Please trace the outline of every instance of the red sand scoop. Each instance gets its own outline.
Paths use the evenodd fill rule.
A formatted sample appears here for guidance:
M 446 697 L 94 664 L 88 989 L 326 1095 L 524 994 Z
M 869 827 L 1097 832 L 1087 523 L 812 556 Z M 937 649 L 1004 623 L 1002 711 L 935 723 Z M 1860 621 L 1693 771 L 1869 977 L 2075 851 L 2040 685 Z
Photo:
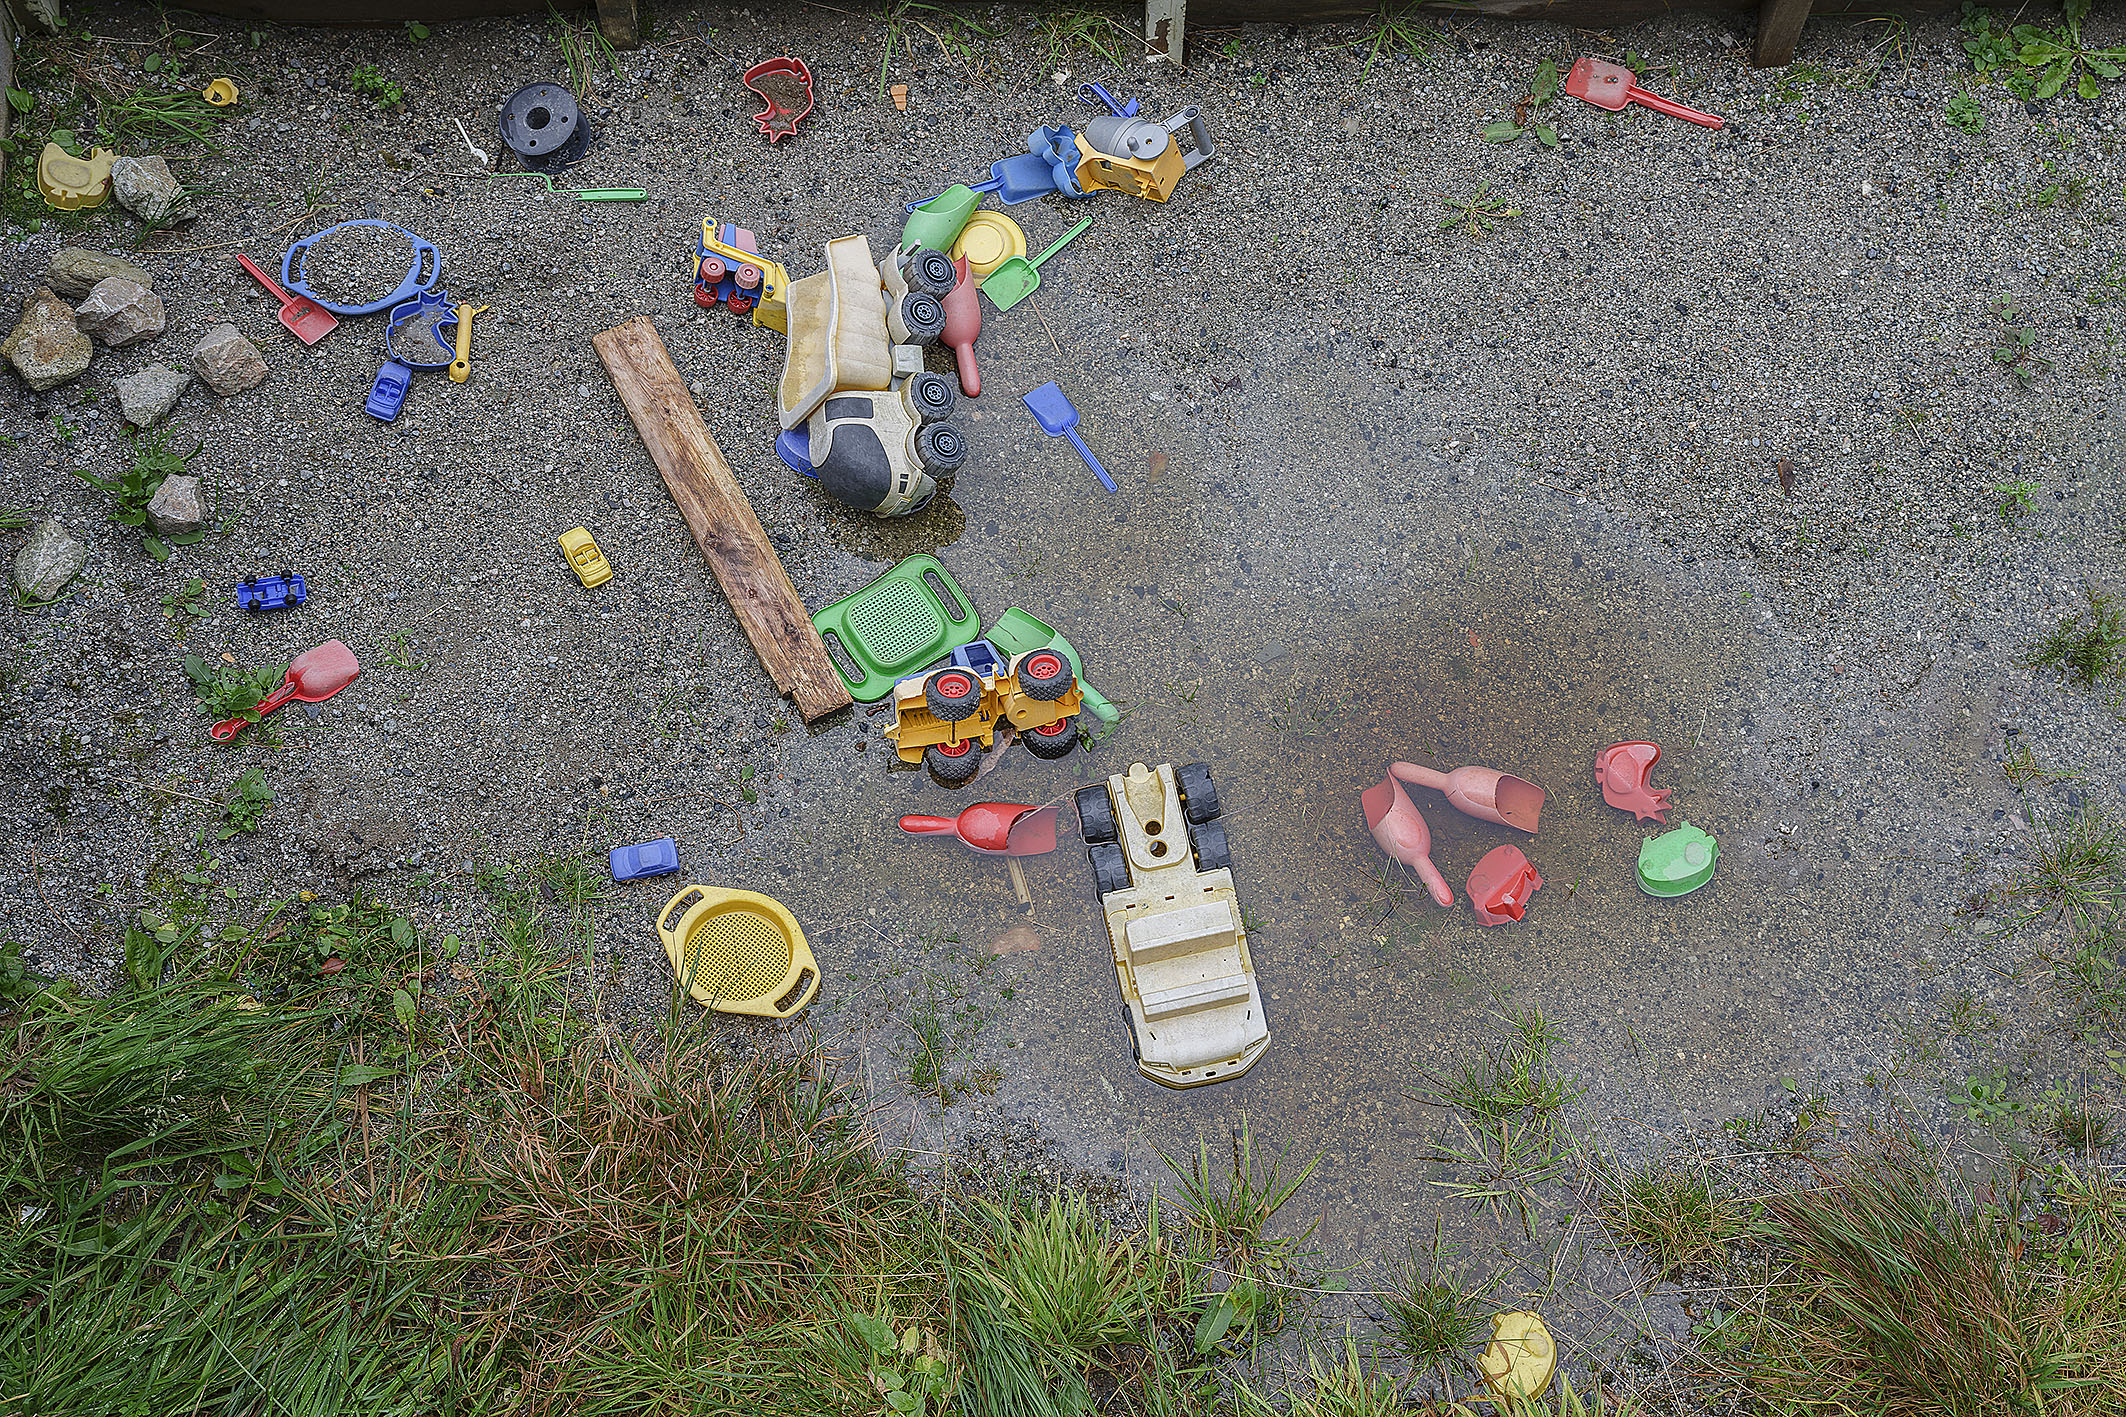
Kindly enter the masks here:
M 1598 108 L 1614 112 L 1636 103 L 1672 117 L 1717 130 L 1724 127 L 1724 118 L 1696 110 L 1638 87 L 1635 74 L 1619 65 L 1583 56 L 1574 63 L 1565 80 L 1565 92 Z
M 329 699 L 359 677 L 360 669 L 355 655 L 342 641 L 332 640 L 296 656 L 286 670 L 283 683 L 256 706 L 255 712 L 262 718 L 291 700 L 319 702 Z M 210 737 L 216 742 L 227 742 L 235 738 L 251 719 L 236 717 L 218 722 L 210 730 Z
M 956 819 L 914 814 L 901 816 L 899 826 L 909 834 L 953 834 L 974 850 L 990 854 L 1017 856 L 1045 854 L 1056 849 L 1056 808 L 1006 803 L 976 803 L 963 810 Z

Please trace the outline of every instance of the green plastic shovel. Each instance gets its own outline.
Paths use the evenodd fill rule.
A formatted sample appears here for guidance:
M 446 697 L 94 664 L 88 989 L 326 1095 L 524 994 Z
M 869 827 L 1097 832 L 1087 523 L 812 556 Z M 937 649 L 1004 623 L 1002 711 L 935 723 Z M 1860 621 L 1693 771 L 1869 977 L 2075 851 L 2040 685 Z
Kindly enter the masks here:
M 1038 289 L 1041 283 L 1038 267 L 1091 225 L 1090 217 L 1081 220 L 1054 243 L 1031 259 L 1021 256 L 1010 257 L 998 265 L 982 282 L 979 289 L 999 311 L 1008 311 Z
M 1022 609 L 1009 608 L 985 631 L 985 638 L 1008 658 L 1040 649 L 1050 649 L 1064 655 L 1077 679 L 1083 703 L 1106 723 L 1118 723 L 1120 715 L 1115 706 L 1084 681 L 1079 654 L 1066 639 L 1050 627 Z

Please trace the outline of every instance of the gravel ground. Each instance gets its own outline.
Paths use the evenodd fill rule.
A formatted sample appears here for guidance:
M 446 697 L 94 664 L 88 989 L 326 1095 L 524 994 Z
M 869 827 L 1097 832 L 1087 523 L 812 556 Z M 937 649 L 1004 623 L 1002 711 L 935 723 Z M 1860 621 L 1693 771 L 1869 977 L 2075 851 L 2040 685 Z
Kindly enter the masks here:
M 109 978 L 126 910 L 170 892 L 238 771 L 262 766 L 277 796 L 263 830 L 228 841 L 214 879 L 250 903 L 301 888 L 416 898 L 438 927 L 478 932 L 470 874 L 498 863 L 675 834 L 693 879 L 765 888 L 804 919 L 828 979 L 807 1024 L 850 1051 L 889 1135 L 923 1148 L 1144 1183 L 1169 1151 L 1249 1121 L 1270 1146 L 1328 1155 L 1307 1194 L 1330 1257 L 1362 1263 L 1400 1252 L 1440 1208 L 1439 1115 L 1409 1099 L 1424 1071 L 1492 1036 L 1503 995 L 1557 1019 L 1593 1143 L 1641 1156 L 1783 1135 L 1819 1093 L 1845 1125 L 1889 1113 L 1979 1151 L 2000 1146 L 1945 1090 L 1997 1070 L 2024 1102 L 2063 1090 L 2117 1101 L 2116 1037 L 2054 978 L 2045 926 L 2002 939 L 1963 907 L 2030 850 L 2032 815 L 2122 806 L 2120 704 L 2024 668 L 2024 649 L 2122 565 L 2116 371 L 2122 90 L 2028 105 L 1986 87 L 1976 136 L 1945 121 L 1969 73 L 1952 27 L 1812 24 L 1795 70 L 1750 72 L 1737 31 L 1685 16 L 1598 37 L 1541 25 L 1452 24 L 1428 57 L 1366 58 L 1354 29 L 1198 31 L 1188 72 L 1054 52 L 1022 12 L 985 11 L 966 62 L 916 26 L 887 67 L 912 93 L 906 113 L 878 93 L 882 27 L 851 15 L 667 10 L 649 44 L 602 71 L 586 107 L 597 138 L 559 185 L 647 187 L 647 204 L 577 204 L 511 172 L 486 178 L 450 121 L 493 152 L 493 106 L 521 83 L 566 76 L 546 21 L 442 26 L 428 40 L 187 23 L 245 92 L 222 154 L 183 164 L 201 219 L 145 240 L 117 208 L 9 232 L 8 294 L 26 296 L 61 245 L 119 250 L 154 272 L 171 330 L 45 395 L 10 380 L 0 504 L 60 515 L 93 551 L 70 601 L 8 614 L 4 907 L 41 968 Z M 1209 759 L 1229 785 L 1234 851 L 1276 1039 L 1248 1079 L 1179 1096 L 1135 1077 L 1078 846 L 1030 862 L 1031 919 L 990 864 L 894 832 L 894 815 L 972 800 L 900 771 L 862 709 L 805 730 L 773 696 L 590 350 L 590 335 L 641 312 L 653 316 L 808 605 L 849 594 L 902 554 L 938 550 L 986 614 L 1022 604 L 1065 631 L 1128 719 L 1108 742 L 1049 766 L 1014 750 L 980 794 L 1041 802 L 1132 761 Z M 686 276 L 700 219 L 735 220 L 800 276 L 850 229 L 890 245 L 900 209 L 1072 116 L 1087 78 L 1165 113 L 1200 104 L 1220 151 L 1162 206 L 1116 196 L 1013 208 L 1035 249 L 1092 214 L 1029 308 L 985 319 L 968 471 L 922 518 L 883 524 L 833 506 L 771 452 L 780 338 L 692 304 Z M 380 318 L 301 348 L 234 260 L 352 217 L 382 217 L 437 243 L 452 297 L 484 303 L 466 386 L 424 374 L 392 426 L 360 412 L 382 352 Z M 1547 879 L 1523 926 L 1484 931 L 1382 885 L 1354 797 L 1393 757 L 1521 769 L 1553 793 L 1531 856 Z M 113 382 L 234 320 L 274 365 L 264 386 L 224 402 L 194 387 L 172 418 L 224 528 L 157 565 L 67 468 L 125 465 Z M 1578 1288 L 1554 1301 L 1579 1354 L 1683 1332 L 1690 1314 L 1565 1220 L 1536 1244 L 1450 1204 L 1449 1221 Z M 1652 903 L 1629 883 L 1636 831 L 1600 803 L 1586 766 L 1603 743 L 1644 735 L 1669 749 L 1655 777 L 1723 848 L 1712 889 Z M 267 664 L 337 635 L 364 660 L 354 689 L 231 749 L 207 743 L 179 661 L 186 650 Z M 1542 59 L 1630 52 L 1646 86 L 1730 118 L 1723 132 L 1558 102 L 1559 145 L 1484 143 Z M 618 1017 L 661 1008 L 666 966 L 645 922 L 664 895 L 654 882 L 609 893 L 583 990 Z M 809 61 L 820 101 L 795 138 L 768 148 L 737 73 L 778 52 Z M 1107 498 L 1015 395 L 1059 378 L 1123 491 Z M 907 1089 L 912 1018 L 940 1009 L 963 1093 L 949 1107 Z M 228 605 L 238 579 L 292 564 L 312 578 L 308 609 L 247 619 Z M 128 64 L 159 31 L 150 11 L 117 7 L 69 62 Z M 1504 837 L 1423 800 L 1450 881 Z M 583 592 L 553 542 L 576 523 L 594 531 L 617 577 Z M 2073 779 L 2017 793 L 1999 767 L 2011 737 Z M 403 111 L 349 91 L 358 61 L 403 86 Z M 197 576 L 212 613 L 181 628 L 160 601 Z M 1502 209 L 1490 231 L 1442 222 L 1489 198 Z M 2001 514 L 2006 483 L 2029 483 L 2027 514 Z M 991 954 L 1020 925 L 1038 948 Z

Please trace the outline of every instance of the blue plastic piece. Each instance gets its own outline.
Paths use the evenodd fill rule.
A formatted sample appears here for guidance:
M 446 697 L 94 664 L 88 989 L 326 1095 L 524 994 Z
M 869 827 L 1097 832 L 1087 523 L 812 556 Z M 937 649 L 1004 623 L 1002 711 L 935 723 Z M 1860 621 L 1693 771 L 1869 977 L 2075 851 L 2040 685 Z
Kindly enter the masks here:
M 1001 656 L 992 644 L 984 639 L 977 639 L 953 650 L 950 657 L 952 664 L 980 675 L 993 677 L 1002 674 L 1005 666 Z
M 311 299 L 328 310 L 343 316 L 369 315 L 379 313 L 434 287 L 440 279 L 442 264 L 439 249 L 421 237 L 394 224 L 376 219 L 360 219 L 341 223 L 291 244 L 283 254 L 281 283 L 288 290 Z M 396 290 L 377 301 L 360 305 L 335 303 L 317 294 L 306 282 L 303 272 L 310 248 L 332 233 L 351 227 L 375 227 L 399 233 L 411 243 L 414 255 L 407 275 Z M 421 278 L 424 264 L 428 266 L 428 276 Z
M 610 872 L 614 881 L 633 881 L 676 872 L 681 868 L 675 838 L 665 837 L 643 843 L 614 848 L 609 851 Z
M 307 591 L 304 579 L 300 574 L 285 571 L 277 576 L 247 578 L 236 590 L 236 603 L 240 609 L 256 613 L 293 609 L 307 603 Z
M 1139 102 L 1135 99 L 1130 100 L 1126 106 L 1119 104 L 1105 88 L 1096 82 L 1081 84 L 1079 92 L 1080 103 L 1090 104 L 1097 102 L 1103 104 L 1115 117 L 1135 117 L 1139 111 Z
M 809 458 L 809 439 L 808 430 L 804 425 L 797 428 L 780 432 L 775 441 L 775 451 L 782 461 L 793 470 L 807 477 L 817 479 L 818 475 Z
M 388 356 L 400 364 L 415 369 L 431 369 L 447 367 L 455 359 L 454 340 L 457 320 L 448 291 L 437 289 L 393 307 L 387 324 L 385 338 Z M 437 310 L 446 311 L 446 318 L 431 322 L 426 326 L 429 339 L 411 339 L 409 347 L 400 348 L 400 332 L 409 323 Z M 447 326 L 453 333 L 448 339 L 443 332 Z
M 1054 192 L 1073 199 L 1090 195 L 1078 185 L 1074 172 L 1080 159 L 1070 127 L 1038 127 L 1027 139 L 1028 152 L 992 163 L 990 180 L 969 186 L 974 193 L 995 193 L 1003 205 L 1017 205 Z M 910 214 L 935 197 L 905 205 Z
M 387 422 L 394 420 L 401 410 L 411 382 L 412 369 L 395 361 L 386 361 L 379 370 L 365 405 L 366 411 L 375 418 Z

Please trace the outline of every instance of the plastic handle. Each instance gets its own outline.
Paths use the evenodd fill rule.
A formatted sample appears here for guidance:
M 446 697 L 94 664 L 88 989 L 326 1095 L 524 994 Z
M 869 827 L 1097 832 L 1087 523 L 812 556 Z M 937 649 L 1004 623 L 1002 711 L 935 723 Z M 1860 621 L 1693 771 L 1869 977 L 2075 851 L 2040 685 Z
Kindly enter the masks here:
M 997 191 L 1004 185 L 1004 178 L 993 176 L 990 180 L 976 184 L 967 184 L 971 193 L 982 194 Z M 905 204 L 905 213 L 912 214 L 944 193 L 940 192 L 918 202 Z
M 297 303 L 297 298 L 284 290 L 247 256 L 237 252 L 236 259 L 254 278 L 263 287 L 278 300 L 284 309 Z
M 579 201 L 607 202 L 614 201 L 644 201 L 649 198 L 646 189 L 634 188 L 604 188 L 600 189 L 581 189 L 569 193 Z
M 1120 714 L 1113 704 L 1080 677 L 1078 684 L 1084 706 L 1092 711 L 1102 721 L 1110 724 L 1119 722 Z
M 902 830 L 911 834 L 938 834 L 957 835 L 957 819 L 917 814 L 903 815 L 899 820 L 899 825 Z
M 1715 130 L 1723 129 L 1725 121 L 1724 117 L 1708 114 L 1655 94 L 1634 85 L 1627 90 L 1627 99 L 1666 115 Z
M 295 697 L 298 686 L 291 680 L 287 680 L 256 706 L 254 712 L 261 718 L 277 709 Z M 225 742 L 232 740 L 252 720 L 240 717 L 217 722 L 210 730 L 210 736 L 214 741 Z
M 1106 490 L 1111 493 L 1117 492 L 1117 486 L 1103 466 L 1085 443 L 1075 429 L 1066 429 L 1065 434 L 1089 468 L 1096 474 Z
M 657 917 L 657 929 L 661 935 L 668 935 L 675 928 L 679 918 L 698 900 L 703 898 L 705 893 L 697 885 L 690 885 L 670 898 Z
M 1184 171 L 1188 171 L 1213 157 L 1218 150 L 1197 108 L 1192 106 L 1176 117 L 1186 117 L 1195 151 L 1184 156 Z
M 1092 219 L 1088 217 L 1082 219 L 1047 248 L 1029 261 L 1029 265 L 1037 269 L 1066 245 L 1090 226 Z

